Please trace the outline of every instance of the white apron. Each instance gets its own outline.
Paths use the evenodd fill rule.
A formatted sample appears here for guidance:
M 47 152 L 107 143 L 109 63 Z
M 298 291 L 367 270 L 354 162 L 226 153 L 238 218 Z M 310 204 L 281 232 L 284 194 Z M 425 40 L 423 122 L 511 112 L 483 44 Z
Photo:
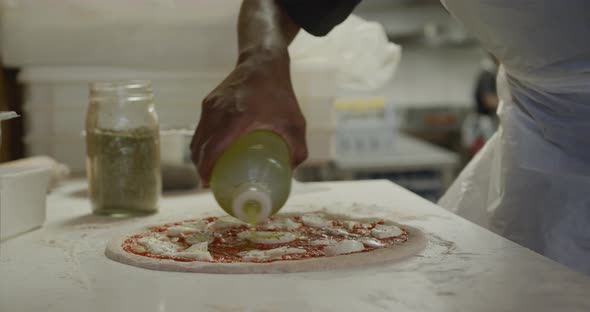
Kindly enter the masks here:
M 443 0 L 446 7 L 465 27 L 479 38 L 486 49 L 496 55 L 502 64 L 498 76 L 498 91 L 501 102 L 498 112 L 501 122 L 500 129 L 464 170 L 439 202 L 441 206 L 537 252 L 579 271 L 590 274 L 590 1 L 584 0 Z

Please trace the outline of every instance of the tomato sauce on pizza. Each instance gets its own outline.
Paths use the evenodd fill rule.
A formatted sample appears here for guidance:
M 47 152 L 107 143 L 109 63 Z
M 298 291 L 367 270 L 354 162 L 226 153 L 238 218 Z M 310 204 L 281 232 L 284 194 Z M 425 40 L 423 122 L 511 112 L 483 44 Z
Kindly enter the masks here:
M 237 263 L 241 262 L 264 263 L 279 261 L 291 261 L 365 252 L 388 247 L 406 242 L 408 238 L 408 230 L 379 219 L 364 222 L 352 219 L 335 218 L 326 214 L 314 213 L 312 214 L 294 214 L 276 215 L 255 226 L 251 226 L 229 216 L 194 219 L 151 227 L 145 232 L 127 238 L 121 246 L 125 252 L 145 257 L 183 262 L 203 261 L 219 263 Z

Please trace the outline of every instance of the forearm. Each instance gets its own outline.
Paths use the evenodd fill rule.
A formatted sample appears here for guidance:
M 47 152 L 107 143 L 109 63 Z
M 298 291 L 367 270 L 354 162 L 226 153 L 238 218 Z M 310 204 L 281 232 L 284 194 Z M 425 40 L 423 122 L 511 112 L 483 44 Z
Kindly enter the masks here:
M 238 24 L 238 34 L 239 62 L 253 54 L 287 55 L 287 48 L 298 32 L 300 28 L 289 17 L 275 0 L 244 0 L 241 7 Z

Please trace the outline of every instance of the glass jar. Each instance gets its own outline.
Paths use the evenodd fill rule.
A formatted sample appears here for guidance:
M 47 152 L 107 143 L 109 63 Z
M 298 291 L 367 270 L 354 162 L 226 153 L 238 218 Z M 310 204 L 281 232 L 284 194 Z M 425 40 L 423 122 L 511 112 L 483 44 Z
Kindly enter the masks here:
M 90 98 L 86 122 L 86 146 L 87 152 L 86 163 L 89 186 L 89 194 L 92 205 L 93 213 L 101 215 L 143 215 L 157 212 L 161 191 L 159 128 L 158 118 L 154 106 L 152 89 L 150 81 L 127 81 L 125 82 L 98 82 L 90 84 Z

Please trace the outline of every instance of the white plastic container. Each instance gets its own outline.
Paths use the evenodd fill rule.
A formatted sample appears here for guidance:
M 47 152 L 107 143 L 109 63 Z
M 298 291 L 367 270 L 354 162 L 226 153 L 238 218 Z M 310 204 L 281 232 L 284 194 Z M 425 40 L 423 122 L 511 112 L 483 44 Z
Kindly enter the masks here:
M 306 136 L 308 151 L 308 158 L 304 164 L 307 165 L 320 165 L 325 164 L 334 160 L 336 156 L 336 131 L 332 129 L 320 130 L 322 129 L 307 129 Z
M 0 241 L 39 227 L 45 222 L 45 212 L 46 194 L 51 172 L 51 166 L 47 165 L 29 165 L 22 163 L 14 163 L 8 164 L 0 165 Z M 15 112 L 0 112 L 0 121 L 10 119 L 18 116 Z
M 304 61 L 293 61 L 291 68 L 291 78 L 294 90 L 300 106 L 307 122 L 307 129 L 312 131 L 319 130 L 334 130 L 336 127 L 336 113 L 333 105 L 337 90 L 337 69 L 329 65 L 322 62 Z
M 395 111 L 392 104 L 385 97 L 379 96 L 373 96 L 369 95 L 357 96 L 340 99 L 336 101 L 335 105 L 338 118 L 338 124 L 336 138 L 336 153 L 338 157 L 351 158 L 361 158 L 372 155 L 376 153 L 386 153 L 394 150 L 395 138 L 397 135 Z
M 4 240 L 25 232 L 35 229 L 42 226 L 45 220 L 46 214 L 46 194 L 50 177 L 51 168 L 47 166 L 26 168 L 22 167 L 12 167 L 0 166 L 0 240 Z

